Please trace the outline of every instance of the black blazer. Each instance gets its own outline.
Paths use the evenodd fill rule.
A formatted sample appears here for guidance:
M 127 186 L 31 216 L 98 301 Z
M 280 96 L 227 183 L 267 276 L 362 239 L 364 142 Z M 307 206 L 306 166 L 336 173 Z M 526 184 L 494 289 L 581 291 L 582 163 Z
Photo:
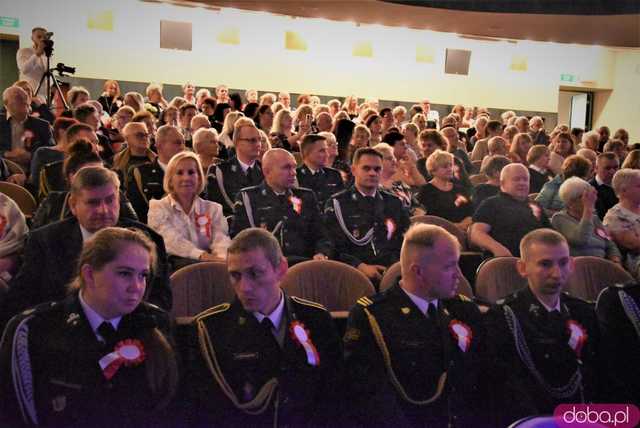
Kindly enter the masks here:
M 33 153 L 38 148 L 44 146 L 50 146 L 54 145 L 51 128 L 50 124 L 46 121 L 29 115 L 26 120 L 23 129 L 32 131 L 35 137 L 30 148 L 27 150 Z M 5 151 L 11 151 L 11 126 L 5 115 L 1 115 L 0 118 L 0 156 L 4 156 Z
M 24 261 L 19 273 L 10 281 L 10 289 L 0 307 L 0 328 L 14 315 L 25 309 L 44 302 L 63 300 L 67 294 L 67 286 L 73 279 L 77 268 L 76 263 L 82 249 L 83 240 L 79 224 L 75 216 L 29 232 L 24 250 Z M 157 250 L 157 269 L 148 287 L 147 300 L 167 310 L 171 308 L 172 296 L 169 281 L 167 255 L 162 237 L 145 225 L 131 220 L 121 218 L 117 225 L 123 227 L 133 227 L 146 233 L 155 243 Z
M 599 218 L 603 220 L 608 210 L 618 203 L 619 201 L 612 187 L 605 185 L 599 185 L 594 177 L 588 182 L 597 190 L 596 210 Z

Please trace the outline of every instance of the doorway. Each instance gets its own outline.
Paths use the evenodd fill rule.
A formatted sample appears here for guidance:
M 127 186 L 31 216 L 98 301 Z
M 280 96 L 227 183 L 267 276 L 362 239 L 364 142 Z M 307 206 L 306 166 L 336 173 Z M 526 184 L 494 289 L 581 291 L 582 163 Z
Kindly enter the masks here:
M 593 92 L 565 90 L 561 89 L 559 92 L 558 111 L 558 124 L 566 124 L 571 128 L 580 128 L 587 131 L 592 129 L 593 117 L 593 104 L 594 96 Z

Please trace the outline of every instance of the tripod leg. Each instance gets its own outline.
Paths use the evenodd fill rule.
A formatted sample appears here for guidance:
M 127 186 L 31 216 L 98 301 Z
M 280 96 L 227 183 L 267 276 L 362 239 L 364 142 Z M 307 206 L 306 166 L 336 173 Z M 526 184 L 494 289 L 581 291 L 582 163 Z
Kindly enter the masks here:
M 51 76 L 54 84 L 54 88 L 57 93 L 62 101 L 64 106 L 66 110 L 69 110 L 69 107 L 65 98 L 62 90 L 57 79 L 53 76 Z

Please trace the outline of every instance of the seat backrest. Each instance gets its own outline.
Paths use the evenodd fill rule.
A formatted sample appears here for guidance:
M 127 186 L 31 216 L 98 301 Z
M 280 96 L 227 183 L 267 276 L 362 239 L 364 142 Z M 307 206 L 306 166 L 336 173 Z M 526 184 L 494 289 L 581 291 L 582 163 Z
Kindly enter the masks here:
M 391 266 L 387 269 L 381 280 L 380 285 L 380 291 L 383 291 L 393 286 L 401 275 L 401 269 L 400 262 L 396 262 Z M 460 275 L 460 279 L 458 283 L 458 288 L 457 293 L 461 294 L 467 297 L 472 298 L 474 297 L 472 289 L 467 279 L 462 275 Z
M 360 297 L 371 295 L 375 292 L 374 287 L 366 276 L 356 269 L 343 263 L 327 260 L 312 260 L 299 263 L 289 269 L 282 281 L 281 286 L 288 295 L 300 297 L 322 304 L 330 311 L 349 311 Z
M 221 262 L 200 262 L 181 268 L 171 276 L 171 284 L 173 295 L 173 301 L 172 316 L 177 317 L 188 317 L 193 316 L 213 306 L 223 303 L 233 301 L 235 295 L 228 276 L 226 264 Z
M 478 267 L 475 285 L 476 296 L 490 303 L 494 303 L 498 300 L 526 286 L 528 282 L 517 272 L 516 263 L 519 258 L 513 257 L 499 257 L 486 260 Z
M 38 206 L 35 199 L 28 190 L 18 185 L 7 182 L 0 182 L 0 192 L 8 196 L 16 203 L 25 216 L 32 216 Z
M 558 428 L 557 422 L 554 416 L 530 416 L 519 420 L 508 426 L 508 428 Z
M 24 175 L 25 173 L 22 167 L 18 164 L 10 160 L 5 158 L 4 161 L 5 162 L 10 173 L 11 174 L 22 174 Z
M 462 252 L 467 250 L 467 234 L 459 228 L 453 223 L 448 220 L 441 217 L 430 215 L 419 215 L 411 218 L 411 223 L 420 223 L 431 224 L 439 226 L 443 228 L 456 237 L 460 243 Z
M 618 283 L 623 283 L 632 280 L 632 276 L 626 271 L 616 264 L 608 260 L 597 257 L 589 256 L 580 256 L 575 258 L 575 270 L 570 278 L 565 291 L 574 296 L 589 301 L 595 301 L 601 290 L 611 285 Z

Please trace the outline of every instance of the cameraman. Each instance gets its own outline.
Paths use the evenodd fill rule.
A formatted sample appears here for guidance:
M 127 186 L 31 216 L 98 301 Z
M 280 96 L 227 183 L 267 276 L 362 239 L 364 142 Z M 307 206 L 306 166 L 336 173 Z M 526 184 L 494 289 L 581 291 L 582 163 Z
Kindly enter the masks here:
M 44 54 L 45 41 L 47 30 L 41 27 L 36 27 L 32 29 L 32 35 L 33 47 L 22 48 L 18 50 L 16 58 L 20 74 L 20 80 L 27 80 L 32 87 L 32 91 L 35 92 L 42 77 L 46 70 L 46 58 Z M 42 86 L 37 94 L 34 93 L 34 96 L 42 96 L 46 98 L 46 84 Z

